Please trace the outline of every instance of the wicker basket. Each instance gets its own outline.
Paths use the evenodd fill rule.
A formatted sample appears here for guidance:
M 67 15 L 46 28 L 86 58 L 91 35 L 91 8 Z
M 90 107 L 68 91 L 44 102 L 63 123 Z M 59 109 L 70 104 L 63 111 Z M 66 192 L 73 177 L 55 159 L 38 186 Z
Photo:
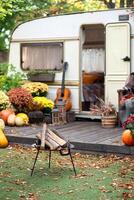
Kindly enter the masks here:
M 105 128 L 114 128 L 116 126 L 117 122 L 117 116 L 111 115 L 112 116 L 108 115 L 110 116 L 102 116 L 101 123 L 102 121 L 102 127 Z

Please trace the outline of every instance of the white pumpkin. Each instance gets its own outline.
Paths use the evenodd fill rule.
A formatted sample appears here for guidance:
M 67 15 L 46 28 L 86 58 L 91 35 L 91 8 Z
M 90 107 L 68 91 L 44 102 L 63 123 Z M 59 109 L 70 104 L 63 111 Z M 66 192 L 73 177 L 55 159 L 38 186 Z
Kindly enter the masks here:
M 15 114 L 11 114 L 8 116 L 7 123 L 9 126 L 14 126 L 15 124 L 15 118 L 16 118 Z
M 22 126 L 26 123 L 24 121 L 21 117 L 17 117 L 16 115 L 15 122 L 16 126 Z
M 0 129 L 3 130 L 5 129 L 5 124 L 3 119 L 0 119 Z

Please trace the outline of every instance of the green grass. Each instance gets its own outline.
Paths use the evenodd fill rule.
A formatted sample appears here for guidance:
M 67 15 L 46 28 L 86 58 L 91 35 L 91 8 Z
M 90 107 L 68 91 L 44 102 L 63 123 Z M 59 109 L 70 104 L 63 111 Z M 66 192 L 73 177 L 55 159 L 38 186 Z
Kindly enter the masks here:
M 72 170 L 72 166 L 70 162 L 69 157 L 61 157 L 57 152 L 52 153 L 51 169 L 48 169 L 48 152 L 41 152 L 38 159 L 33 176 L 30 176 L 30 169 L 33 163 L 35 155 L 35 150 L 30 148 L 24 148 L 17 146 L 12 148 L 4 149 L 0 149 L 0 199 L 3 200 L 47 200 L 100 200 L 134 199 L 134 193 L 133 189 L 134 185 L 134 158 L 126 156 L 124 157 L 120 157 L 112 155 L 105 156 L 89 155 L 81 155 L 77 153 L 73 155 L 76 168 L 78 174 L 76 178 Z

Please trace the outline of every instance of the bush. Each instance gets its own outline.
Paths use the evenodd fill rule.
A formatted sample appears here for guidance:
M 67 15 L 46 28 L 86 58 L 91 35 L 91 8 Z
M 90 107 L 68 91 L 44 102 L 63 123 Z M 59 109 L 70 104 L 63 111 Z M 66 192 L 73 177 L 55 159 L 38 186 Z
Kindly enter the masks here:
M 29 83 L 25 83 L 23 86 L 22 84 L 22 88 L 24 88 L 28 90 L 32 95 L 33 97 L 40 96 L 46 96 L 48 92 L 48 85 L 44 83 L 38 82 L 27 82 Z
M 11 89 L 13 88 L 20 87 L 22 83 L 22 81 L 23 81 L 25 77 L 24 74 L 20 73 L 21 72 L 16 72 L 15 67 L 14 67 L 11 65 L 9 65 L 8 74 L 1 75 L 0 78 L 0 90 L 4 90 L 3 91 L 7 92 Z
M 9 64 L 7 63 L 0 63 L 0 75 L 2 75 L 7 74 L 9 66 Z
M 20 112 L 22 111 L 27 112 L 29 104 L 30 104 L 31 101 L 32 103 L 32 96 L 26 89 L 20 88 L 13 88 L 15 89 L 11 89 L 8 93 L 9 99 L 11 103 L 12 103 L 16 110 Z
M 2 110 L 10 107 L 11 105 L 9 99 L 9 97 L 2 91 L 0 91 L 0 110 Z

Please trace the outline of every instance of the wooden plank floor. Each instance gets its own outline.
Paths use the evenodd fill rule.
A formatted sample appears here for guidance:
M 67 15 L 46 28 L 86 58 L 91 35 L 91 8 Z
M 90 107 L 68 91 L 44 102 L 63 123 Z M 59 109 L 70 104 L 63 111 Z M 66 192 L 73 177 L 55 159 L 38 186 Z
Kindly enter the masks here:
M 84 121 L 74 121 L 76 122 L 69 123 L 65 125 L 59 126 L 51 126 L 54 128 L 59 132 L 59 134 L 74 144 L 75 148 L 75 150 L 90 151 L 97 152 L 110 153 L 125 154 L 129 154 L 134 155 L 134 147 L 124 146 L 126 145 L 122 144 L 121 139 L 122 128 L 117 127 L 115 128 L 102 128 L 100 122 Z M 6 134 L 10 142 L 16 143 L 29 144 L 33 144 L 35 140 L 36 136 L 36 134 L 42 131 L 42 125 L 31 125 L 33 126 L 19 127 L 6 127 Z

